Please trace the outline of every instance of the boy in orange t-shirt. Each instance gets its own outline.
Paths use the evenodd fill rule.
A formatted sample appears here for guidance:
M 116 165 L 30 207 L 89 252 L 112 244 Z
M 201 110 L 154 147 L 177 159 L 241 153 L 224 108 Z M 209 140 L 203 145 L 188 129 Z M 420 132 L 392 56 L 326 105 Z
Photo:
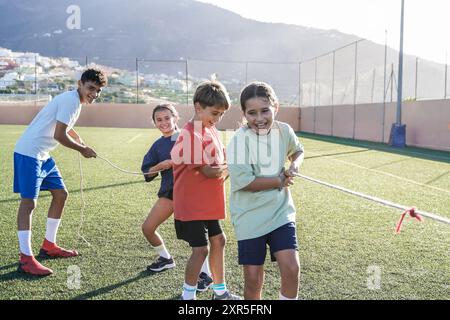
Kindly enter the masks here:
M 197 88 L 193 99 L 195 111 L 195 115 L 183 128 L 171 152 L 171 156 L 173 163 L 174 185 L 174 193 L 173 197 L 175 224 L 177 238 L 188 242 L 192 249 L 192 253 L 186 265 L 185 278 L 181 300 L 192 300 L 196 299 L 197 283 L 197 278 L 202 265 L 209 253 L 209 261 L 214 283 L 212 287 L 214 291 L 213 300 L 239 300 L 240 298 L 230 293 L 227 289 L 224 276 L 224 251 L 226 239 L 219 222 L 225 218 L 225 197 L 224 180 L 228 173 L 225 158 L 224 146 L 221 142 L 215 125 L 230 107 L 230 99 L 224 86 L 216 81 L 208 81 L 203 83 Z M 208 239 L 211 247 L 208 251 Z

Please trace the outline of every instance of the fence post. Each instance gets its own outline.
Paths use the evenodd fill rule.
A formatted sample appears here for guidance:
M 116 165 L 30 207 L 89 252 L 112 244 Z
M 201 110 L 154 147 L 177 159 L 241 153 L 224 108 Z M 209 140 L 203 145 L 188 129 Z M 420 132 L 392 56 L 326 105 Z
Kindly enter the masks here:
M 298 90 L 299 95 L 298 102 L 299 108 L 301 108 L 302 100 L 302 86 L 301 79 L 302 81 L 301 74 L 301 67 L 302 63 L 300 62 L 299 61 L 299 66 L 298 70 L 299 74 L 298 81 L 299 79 L 299 92 Z
M 392 63 L 391 66 L 391 74 L 390 78 L 391 86 L 391 104 L 393 101 L 393 94 L 394 78 L 394 63 Z
M 245 64 L 245 82 L 244 86 L 248 84 L 248 61 L 246 61 Z
M 385 43 L 384 62 L 384 73 L 383 92 L 383 104 L 382 123 L 382 141 L 380 142 L 384 143 L 385 137 L 385 122 L 386 104 L 386 100 L 387 90 L 386 85 L 387 65 L 387 31 L 385 31 Z
M 415 101 L 417 101 L 418 95 L 418 73 L 419 59 L 420 58 L 416 57 L 416 62 L 415 79 Z
M 139 65 L 138 58 L 136 58 L 136 104 L 139 104 Z
M 188 59 L 185 60 L 185 65 L 186 81 L 186 105 L 189 106 L 189 81 L 188 64 Z
M 314 94 L 314 121 L 313 132 L 315 135 L 316 131 L 316 117 L 317 99 L 317 58 L 315 58 L 315 77 Z
M 357 78 L 357 67 L 358 59 L 357 61 L 358 53 L 358 41 L 356 41 L 355 44 L 355 65 L 354 84 L 354 104 L 353 131 L 353 139 L 355 139 L 356 125 L 356 106 L 357 88 L 358 81 Z
M 37 84 L 38 86 L 37 75 L 37 54 L 35 54 L 34 58 L 35 62 L 35 66 L 34 71 L 35 72 L 34 79 L 34 86 L 35 102 L 37 99 L 37 95 L 38 91 Z
M 298 86 L 299 84 L 298 91 L 298 105 L 299 109 L 298 113 L 299 121 L 299 125 L 298 130 L 301 131 L 301 115 L 302 95 L 302 88 L 301 79 L 302 81 L 301 74 L 301 68 L 302 62 L 299 62 L 298 65 L 298 82 L 299 80 Z
M 331 136 L 334 136 L 334 100 L 335 82 L 335 64 L 336 52 L 334 49 L 333 53 L 332 72 L 332 83 L 331 102 L 332 111 L 331 122 Z
M 446 54 L 445 70 L 445 74 L 444 87 L 444 100 L 448 99 L 447 98 L 447 89 L 448 79 L 447 81 L 448 73 L 447 56 Z

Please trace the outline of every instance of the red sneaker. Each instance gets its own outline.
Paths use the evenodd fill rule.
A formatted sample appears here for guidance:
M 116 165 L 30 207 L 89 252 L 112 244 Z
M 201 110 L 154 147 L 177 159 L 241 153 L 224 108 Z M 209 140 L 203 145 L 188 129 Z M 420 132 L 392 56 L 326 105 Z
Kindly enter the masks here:
M 41 276 L 47 276 L 52 274 L 53 272 L 52 270 L 44 266 L 37 261 L 34 256 L 28 256 L 21 253 L 20 256 L 18 271 L 27 273 L 32 275 Z
M 43 243 L 40 251 L 39 256 L 43 257 L 60 258 L 68 258 L 78 256 L 79 254 L 77 251 L 73 250 L 69 250 L 62 248 L 51 242 L 46 239 L 45 239 Z

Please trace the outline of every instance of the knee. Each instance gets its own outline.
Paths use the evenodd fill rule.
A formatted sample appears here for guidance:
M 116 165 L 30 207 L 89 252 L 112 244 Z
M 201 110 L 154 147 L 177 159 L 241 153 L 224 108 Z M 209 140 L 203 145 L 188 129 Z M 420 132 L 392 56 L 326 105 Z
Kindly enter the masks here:
M 154 233 L 155 229 L 152 226 L 148 221 L 146 221 L 142 224 L 141 228 L 143 233 L 145 234 Z
M 67 190 L 65 189 L 61 189 L 63 190 L 58 190 L 57 192 L 53 193 L 53 197 L 61 202 L 66 202 L 68 198 L 69 194 Z
M 253 292 L 257 291 L 261 289 L 263 280 L 262 277 L 257 274 L 253 274 L 255 275 L 247 275 L 246 279 L 245 280 L 245 285 L 249 291 Z
M 36 208 L 37 204 L 37 200 L 31 199 L 22 199 L 21 202 L 21 207 L 25 209 L 25 210 L 31 214 L 34 209 Z
M 293 280 L 296 279 L 298 279 L 300 271 L 300 267 L 298 263 L 292 263 L 286 266 L 285 265 L 285 270 L 289 278 Z
M 210 238 L 211 245 L 215 246 L 216 247 L 224 248 L 226 244 L 226 237 L 223 233 L 219 235 L 214 237 Z
M 200 258 L 205 259 L 206 259 L 209 253 L 208 247 L 201 247 L 199 248 L 193 248 L 193 255 L 194 255 Z

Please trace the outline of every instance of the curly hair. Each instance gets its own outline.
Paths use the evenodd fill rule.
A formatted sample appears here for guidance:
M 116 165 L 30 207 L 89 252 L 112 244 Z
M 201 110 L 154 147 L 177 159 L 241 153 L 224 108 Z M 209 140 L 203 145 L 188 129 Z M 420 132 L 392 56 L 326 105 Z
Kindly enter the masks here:
M 90 68 L 86 70 L 85 70 L 82 75 L 81 77 L 81 81 L 83 84 L 88 81 L 91 81 L 103 87 L 107 85 L 107 77 L 103 71 L 99 69 L 95 68 Z

